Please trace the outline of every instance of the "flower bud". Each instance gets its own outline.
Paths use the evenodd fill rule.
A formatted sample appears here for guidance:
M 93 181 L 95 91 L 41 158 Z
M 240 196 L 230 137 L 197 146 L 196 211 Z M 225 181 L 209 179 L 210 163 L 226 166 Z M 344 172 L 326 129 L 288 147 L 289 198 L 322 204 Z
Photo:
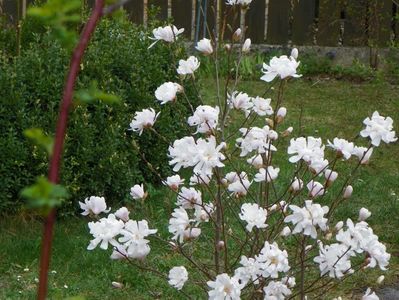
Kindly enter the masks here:
M 260 169 L 260 168 L 264 167 L 263 160 L 262 156 L 259 154 L 257 155 L 252 157 L 248 159 L 247 158 L 247 162 L 256 168 L 256 169 Z
M 119 282 L 114 281 L 111 283 L 114 288 L 118 288 L 119 289 L 123 288 L 124 285 L 123 284 Z
M 228 53 L 231 49 L 231 45 L 229 44 L 225 44 L 224 47 L 224 48 Z
M 288 236 L 291 234 L 291 229 L 287 226 L 285 227 L 284 227 L 281 233 L 281 236 L 287 237 Z
M 324 175 L 327 181 L 327 187 L 331 186 L 333 182 L 337 179 L 338 175 L 338 173 L 329 169 L 327 169 L 324 173 Z
M 272 128 L 274 127 L 274 121 L 268 118 L 265 119 L 267 125 Z
M 242 32 L 241 28 L 239 28 L 233 33 L 233 37 L 232 39 L 237 42 L 238 41 L 241 39 Z
M 364 221 L 371 216 L 371 212 L 367 209 L 363 207 L 362 207 L 359 212 L 359 221 Z
M 345 188 L 343 198 L 346 199 L 350 198 L 352 194 L 353 190 L 353 187 L 350 185 L 349 185 Z
M 336 231 L 338 231 L 343 228 L 344 224 L 344 222 L 343 221 L 339 221 L 335 226 Z
M 269 139 L 272 140 L 277 140 L 278 136 L 277 132 L 273 130 L 272 129 L 269 133 Z
M 298 57 L 298 49 L 297 48 L 293 48 L 291 52 L 291 55 L 290 56 L 296 60 Z
M 295 193 L 299 192 L 301 189 L 302 191 L 302 189 L 304 185 L 302 180 L 296 177 L 295 176 L 294 180 L 291 185 L 289 189 L 290 192 Z
M 273 204 L 269 209 L 270 213 L 272 211 L 275 211 L 277 208 L 277 204 Z
M 279 124 L 283 121 L 287 113 L 287 109 L 284 107 L 280 107 L 277 112 L 276 117 L 276 123 Z
M 332 236 L 332 234 L 333 233 L 329 232 L 325 235 L 325 239 L 327 240 L 331 240 Z
M 377 284 L 380 284 L 384 281 L 385 277 L 386 276 L 382 275 L 378 277 L 377 280 Z
M 219 251 L 224 249 L 225 245 L 224 241 L 220 241 L 217 243 L 217 247 Z
M 251 43 L 251 39 L 247 38 L 244 43 L 242 47 L 242 52 L 244 53 L 248 53 L 250 51 Z
M 305 251 L 310 251 L 308 250 L 312 249 L 313 246 L 312 245 L 308 245 L 305 247 Z
M 191 228 L 184 231 L 184 238 L 187 239 L 194 239 L 198 237 L 201 233 L 201 229 L 199 228 Z
M 293 131 L 293 127 L 289 127 L 284 131 L 282 132 L 282 136 L 285 137 L 289 136 Z

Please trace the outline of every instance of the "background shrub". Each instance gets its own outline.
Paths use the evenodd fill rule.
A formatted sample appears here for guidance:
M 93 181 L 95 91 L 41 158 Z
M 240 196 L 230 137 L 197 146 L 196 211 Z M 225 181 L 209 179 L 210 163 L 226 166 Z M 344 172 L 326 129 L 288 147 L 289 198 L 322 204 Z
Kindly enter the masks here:
M 183 47 L 179 45 L 172 48 L 160 42 L 149 51 L 148 47 L 152 41 L 148 39 L 151 31 L 132 24 L 124 16 L 117 19 L 105 19 L 100 23 L 81 66 L 82 69 L 76 89 L 88 88 L 94 79 L 102 90 L 120 96 L 124 104 L 114 107 L 103 103 L 92 105 L 75 105 L 71 113 L 62 170 L 62 180 L 72 195 L 70 202 L 64 208 L 63 213 L 75 211 L 77 201 L 93 194 L 105 196 L 111 205 L 117 202 L 129 199 L 129 190 L 132 185 L 146 180 L 158 185 L 160 179 L 150 173 L 131 143 L 136 139 L 147 160 L 157 168 L 162 177 L 170 174 L 166 153 L 167 145 L 159 143 L 152 132 L 146 132 L 140 137 L 128 130 L 130 122 L 136 110 L 152 107 L 159 111 L 160 107 L 154 96 L 155 89 L 166 80 L 179 81 L 172 57 L 182 58 L 186 55 Z M 48 159 L 45 152 L 29 143 L 23 135 L 25 128 L 39 127 L 49 134 L 53 134 L 70 54 L 55 41 L 48 32 L 25 32 L 21 56 L 15 57 L 1 55 L 0 72 L 0 125 L 2 129 L 0 136 L 0 156 L 1 160 L 0 175 L 2 179 L 0 183 L 0 210 L 4 212 L 20 209 L 22 202 L 18 194 L 23 187 L 33 182 L 35 177 L 47 173 Z M 177 103 L 164 108 L 154 128 L 169 140 L 173 140 L 183 134 L 184 125 L 191 112 L 182 98 Z M 194 105 L 198 104 L 192 87 L 186 85 L 186 93 Z

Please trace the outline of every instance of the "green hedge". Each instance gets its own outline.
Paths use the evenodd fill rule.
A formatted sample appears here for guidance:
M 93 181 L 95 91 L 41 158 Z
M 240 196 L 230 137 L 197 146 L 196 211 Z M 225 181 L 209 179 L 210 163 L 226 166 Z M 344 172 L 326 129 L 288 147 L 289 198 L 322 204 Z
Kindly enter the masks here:
M 125 19 L 106 19 L 101 22 L 89 47 L 83 63 L 77 89 L 88 87 L 92 81 L 96 80 L 100 89 L 120 96 L 124 103 L 119 106 L 109 106 L 103 103 L 85 106 L 75 105 L 71 113 L 62 170 L 62 181 L 72 195 L 71 200 L 64 208 L 64 212 L 72 212 L 78 200 L 93 194 L 105 196 L 111 204 L 129 199 L 129 189 L 133 184 L 148 180 L 154 184 L 159 184 L 158 178 L 151 174 L 132 145 L 134 138 L 138 143 L 147 159 L 155 166 L 159 167 L 159 173 L 163 176 L 170 174 L 166 155 L 167 145 L 156 138 L 152 132 L 146 132 L 140 137 L 128 130 L 129 124 L 136 110 L 152 107 L 159 111 L 160 107 L 154 96 L 155 89 L 165 81 L 178 81 L 177 75 L 172 63 L 172 57 L 186 57 L 182 45 L 173 49 L 161 42 L 148 51 L 150 31 L 134 25 Z M 48 33 L 30 34 L 28 43 L 23 43 L 21 57 L 11 58 L 1 54 L 0 73 L 0 128 L 0 157 L 1 161 L 0 172 L 0 211 L 5 212 L 19 209 L 23 203 L 19 196 L 20 190 L 25 186 L 31 184 L 36 176 L 47 173 L 48 164 L 45 153 L 28 142 L 22 133 L 26 128 L 41 127 L 46 133 L 53 134 L 65 77 L 70 56 Z M 190 113 L 188 107 L 182 102 L 164 107 L 155 126 L 156 130 L 171 140 L 184 134 L 186 119 Z M 198 101 L 194 95 L 193 87 L 186 86 L 186 93 L 195 105 Z

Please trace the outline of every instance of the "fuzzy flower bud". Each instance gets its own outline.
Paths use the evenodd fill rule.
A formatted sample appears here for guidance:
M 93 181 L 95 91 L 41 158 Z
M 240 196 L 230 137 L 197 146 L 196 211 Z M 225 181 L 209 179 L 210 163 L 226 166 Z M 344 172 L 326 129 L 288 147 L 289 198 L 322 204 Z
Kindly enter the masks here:
M 276 117 L 276 123 L 278 124 L 282 123 L 287 113 L 287 109 L 284 107 L 280 107 L 277 112 Z
M 359 212 L 359 221 L 364 221 L 371 216 L 371 212 L 367 209 L 363 207 L 362 207 Z
M 353 190 L 353 187 L 350 185 L 348 185 L 345 189 L 344 191 L 343 198 L 346 199 L 350 198 L 352 194 Z
M 240 40 L 242 33 L 242 32 L 241 28 L 239 28 L 234 32 L 233 37 L 233 41 L 237 41 L 236 42 Z

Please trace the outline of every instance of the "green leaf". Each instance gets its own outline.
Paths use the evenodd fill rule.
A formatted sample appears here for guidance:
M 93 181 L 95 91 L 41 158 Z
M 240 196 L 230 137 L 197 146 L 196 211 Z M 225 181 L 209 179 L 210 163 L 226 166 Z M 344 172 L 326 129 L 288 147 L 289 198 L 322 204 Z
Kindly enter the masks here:
M 96 81 L 93 81 L 90 86 L 89 89 L 85 89 L 79 90 L 75 92 L 75 100 L 79 103 L 86 104 L 90 104 L 95 102 L 96 101 L 101 101 L 107 104 L 112 105 L 119 104 L 121 103 L 121 99 L 116 95 L 107 93 L 98 89 Z
M 46 150 L 50 157 L 51 155 L 53 150 L 54 140 L 53 138 L 47 135 L 39 128 L 29 128 L 31 129 L 26 129 L 24 132 L 25 137 L 26 137 L 31 140 L 34 144 Z
M 44 209 L 47 210 L 56 207 L 60 206 L 65 199 L 69 197 L 69 195 L 65 187 L 61 185 L 49 182 L 47 178 L 42 176 L 37 178 L 37 181 L 32 185 L 24 188 L 21 192 L 21 196 L 25 198 L 29 201 L 29 205 L 34 208 Z

